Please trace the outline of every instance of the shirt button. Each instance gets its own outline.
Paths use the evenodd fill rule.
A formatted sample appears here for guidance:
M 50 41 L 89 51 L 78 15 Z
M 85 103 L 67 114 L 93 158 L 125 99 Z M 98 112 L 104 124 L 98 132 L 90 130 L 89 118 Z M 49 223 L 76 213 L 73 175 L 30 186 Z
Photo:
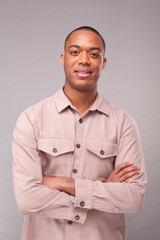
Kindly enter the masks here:
M 80 144 L 76 144 L 76 147 L 79 148 L 80 148 Z
M 56 153 L 57 152 L 57 148 L 53 148 L 53 152 Z
M 75 218 L 77 221 L 81 218 L 80 217 L 79 215 L 76 215 Z
M 105 152 L 102 150 L 100 152 L 101 155 L 104 155 Z
M 73 169 L 73 173 L 77 173 L 77 169 Z
M 79 123 L 83 124 L 81 123 L 83 123 L 83 119 L 79 119 Z
M 72 224 L 73 222 L 74 221 L 68 220 L 68 224 Z
M 84 207 L 85 206 L 85 202 L 83 201 L 81 201 L 80 204 L 81 207 Z

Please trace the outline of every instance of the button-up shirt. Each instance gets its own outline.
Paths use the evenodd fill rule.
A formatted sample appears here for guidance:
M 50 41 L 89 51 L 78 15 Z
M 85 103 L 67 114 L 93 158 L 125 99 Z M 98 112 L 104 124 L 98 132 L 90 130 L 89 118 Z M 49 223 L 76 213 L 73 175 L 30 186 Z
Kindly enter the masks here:
M 104 99 L 98 94 L 92 106 L 82 115 L 79 112 L 72 104 L 60 88 L 52 97 L 48 98 L 29 108 L 21 114 L 17 121 L 13 136 L 13 154 L 14 158 L 13 169 L 14 188 L 16 199 L 19 209 L 24 215 L 24 222 L 22 234 L 22 240 L 108 240 L 119 240 L 126 239 L 125 218 L 125 213 L 131 213 L 138 212 L 141 208 L 144 198 L 146 179 L 144 163 L 139 134 L 134 120 L 123 110 L 112 104 Z M 108 177 L 118 165 L 126 161 L 130 161 L 140 168 L 140 174 L 136 176 L 127 183 L 112 182 L 106 183 Z M 62 191 L 53 190 L 42 184 L 43 176 L 54 176 L 52 177 L 65 176 L 75 178 L 75 196 L 72 196 Z

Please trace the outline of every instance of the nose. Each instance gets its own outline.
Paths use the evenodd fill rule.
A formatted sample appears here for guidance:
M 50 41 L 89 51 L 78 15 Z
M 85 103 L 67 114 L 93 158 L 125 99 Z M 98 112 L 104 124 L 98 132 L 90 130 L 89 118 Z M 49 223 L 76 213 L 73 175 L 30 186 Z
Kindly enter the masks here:
M 78 63 L 82 65 L 90 65 L 90 58 L 87 52 L 86 51 L 82 51 L 84 52 L 81 52 L 79 56 Z

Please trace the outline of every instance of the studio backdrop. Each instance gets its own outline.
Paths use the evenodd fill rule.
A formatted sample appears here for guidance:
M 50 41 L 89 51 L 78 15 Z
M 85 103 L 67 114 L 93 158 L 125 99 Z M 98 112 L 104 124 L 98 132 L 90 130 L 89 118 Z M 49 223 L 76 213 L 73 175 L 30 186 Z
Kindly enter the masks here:
M 115 104 L 126 110 L 136 121 L 140 132 L 146 165 L 148 182 L 145 202 L 141 213 L 127 215 L 127 230 L 128 240 L 160 240 L 160 189 L 159 185 L 160 179 L 160 153 L 159 149 L 160 137 L 160 44 L 160 0 L 83 0 L 79 1 L 71 0 L 0 0 L 0 110 L 1 114 L 0 123 L 0 160 L 1 164 L 0 173 L 1 178 L 0 185 L 0 240 L 16 240 L 20 239 L 23 217 L 19 212 L 14 197 L 12 177 L 12 154 L 11 150 L 12 136 L 13 131 L 17 118 L 22 111 L 41 100 L 54 94 L 64 83 L 64 75 L 62 66 L 60 64 L 60 55 L 63 51 L 64 40 L 67 34 L 75 28 L 84 25 L 88 25 L 94 27 L 101 33 L 105 40 L 107 45 L 106 58 L 107 56 L 107 65 L 99 80 L 99 91 L 103 97 Z

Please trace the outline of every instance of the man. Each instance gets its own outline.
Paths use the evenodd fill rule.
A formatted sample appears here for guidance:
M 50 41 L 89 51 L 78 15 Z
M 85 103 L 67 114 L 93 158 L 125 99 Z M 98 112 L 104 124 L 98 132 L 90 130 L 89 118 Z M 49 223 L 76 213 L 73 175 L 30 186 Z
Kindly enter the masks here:
M 20 115 L 14 131 L 13 142 L 13 152 L 14 158 L 13 171 L 15 195 L 19 209 L 25 215 L 22 236 L 22 240 L 93 240 L 115 240 L 126 239 L 125 218 L 125 213 L 134 213 L 140 210 L 143 202 L 146 182 L 145 170 L 139 135 L 134 120 L 125 112 L 102 98 L 97 92 L 98 79 L 106 65 L 107 60 L 104 56 L 105 50 L 105 43 L 101 35 L 93 28 L 84 26 L 74 30 L 67 37 L 65 43 L 65 50 L 61 57 L 61 63 L 64 68 L 65 76 L 65 86 L 54 95 L 29 108 Z

